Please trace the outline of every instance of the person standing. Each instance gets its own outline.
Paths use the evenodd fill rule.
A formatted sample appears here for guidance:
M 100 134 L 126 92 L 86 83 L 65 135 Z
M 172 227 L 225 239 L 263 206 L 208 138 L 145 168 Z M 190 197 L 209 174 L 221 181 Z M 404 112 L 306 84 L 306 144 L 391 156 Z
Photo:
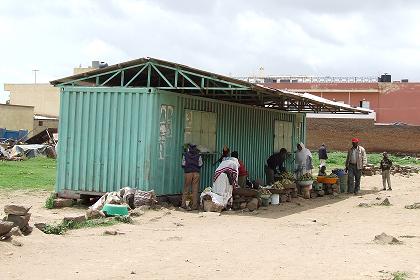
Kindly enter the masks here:
M 233 151 L 231 154 L 231 157 L 238 159 L 239 164 L 238 179 L 238 183 L 239 187 L 245 187 L 246 181 L 247 175 L 248 177 L 248 172 L 244 164 L 238 157 L 238 153 L 237 151 Z
M 352 138 L 352 147 L 349 149 L 346 160 L 346 171 L 348 171 L 348 187 L 349 193 L 354 193 L 356 196 L 360 190 L 360 182 L 362 173 L 362 169 L 367 165 L 367 159 L 365 149 L 359 145 L 359 138 Z
M 198 196 L 200 176 L 200 170 L 203 164 L 201 155 L 195 144 L 189 144 L 188 149 L 184 154 L 182 160 L 182 166 L 184 170 L 184 183 L 182 201 L 182 207 L 187 209 L 186 201 L 188 196 L 191 188 L 192 198 L 192 204 L 191 209 L 194 210 L 198 209 Z
M 325 144 L 323 143 L 319 149 L 318 152 L 318 154 L 320 162 L 320 166 L 323 167 L 321 166 L 326 166 L 326 160 L 328 159 L 327 150 Z
M 281 173 L 286 171 L 285 164 L 284 164 L 286 160 L 287 156 L 287 151 L 285 148 L 281 148 L 279 152 L 275 153 L 268 158 L 267 161 L 266 175 L 267 179 L 267 185 L 271 185 L 274 181 L 274 175 L 277 173 Z
M 307 173 L 312 173 L 313 166 L 312 163 L 312 155 L 309 149 L 308 150 L 302 142 L 298 144 L 297 145 L 296 158 L 295 167 L 296 179 L 298 179 L 303 175 Z
M 392 161 L 389 158 L 387 152 L 383 152 L 383 158 L 380 163 L 380 167 L 382 172 L 383 188 L 383 190 L 386 190 L 386 186 L 388 183 L 388 190 L 392 190 L 391 185 L 390 174 L 390 170 L 392 165 Z

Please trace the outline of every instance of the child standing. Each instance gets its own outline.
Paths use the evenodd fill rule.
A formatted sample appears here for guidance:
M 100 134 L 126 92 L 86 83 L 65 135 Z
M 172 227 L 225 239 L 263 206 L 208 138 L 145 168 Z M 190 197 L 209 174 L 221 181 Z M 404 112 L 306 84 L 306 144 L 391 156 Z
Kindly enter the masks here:
M 387 151 L 383 153 L 383 158 L 380 163 L 380 167 L 382 171 L 383 189 L 384 190 L 386 190 L 386 184 L 388 184 L 388 190 L 392 190 L 391 185 L 390 175 L 390 171 L 392 164 L 392 162 L 388 157 Z

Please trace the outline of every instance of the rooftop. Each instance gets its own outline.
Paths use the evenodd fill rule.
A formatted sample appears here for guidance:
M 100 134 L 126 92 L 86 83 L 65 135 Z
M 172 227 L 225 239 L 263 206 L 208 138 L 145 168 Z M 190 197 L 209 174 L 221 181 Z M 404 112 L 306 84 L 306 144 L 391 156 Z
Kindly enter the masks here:
M 292 112 L 335 113 L 361 113 L 366 114 L 371 112 L 371 110 L 356 108 L 341 103 L 335 102 L 306 93 L 297 93 L 273 88 L 205 71 L 180 64 L 148 57 L 146 57 L 113 65 L 99 69 L 51 81 L 51 85 L 62 87 L 112 87 L 135 88 L 155 88 L 188 95 L 197 96 L 254 106 Z

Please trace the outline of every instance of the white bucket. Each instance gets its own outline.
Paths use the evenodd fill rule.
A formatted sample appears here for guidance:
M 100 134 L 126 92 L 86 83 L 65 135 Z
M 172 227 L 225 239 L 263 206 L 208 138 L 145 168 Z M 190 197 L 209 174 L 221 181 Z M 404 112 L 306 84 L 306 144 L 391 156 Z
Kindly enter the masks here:
M 280 202 L 280 195 L 278 194 L 272 194 L 271 197 L 271 204 L 274 205 L 278 205 Z

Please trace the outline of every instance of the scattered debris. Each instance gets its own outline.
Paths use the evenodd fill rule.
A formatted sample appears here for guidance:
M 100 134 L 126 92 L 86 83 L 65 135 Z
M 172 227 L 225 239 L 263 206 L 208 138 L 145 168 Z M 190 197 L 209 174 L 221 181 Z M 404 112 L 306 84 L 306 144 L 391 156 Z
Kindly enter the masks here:
M 367 203 L 361 203 L 357 206 L 360 207 L 366 208 L 371 207 L 371 205 Z
M 405 208 L 408 209 L 420 209 L 420 204 L 419 202 L 415 202 L 417 203 L 414 203 L 410 205 L 406 205 Z
M 376 235 L 374 241 L 379 244 L 383 244 L 384 245 L 389 244 L 393 245 L 397 244 L 401 244 L 403 243 L 396 238 L 392 236 L 385 234 L 387 233 L 383 233 L 379 235 Z
M 174 222 L 173 224 L 178 227 L 183 227 L 184 225 L 182 223 Z
M 116 235 L 119 233 L 115 230 L 105 230 L 104 233 L 104 235 Z
M 140 209 L 141 208 L 136 208 L 129 211 L 129 216 L 132 217 L 139 217 L 145 214 L 145 211 Z
M 182 237 L 176 236 L 173 236 L 169 237 L 165 240 L 168 241 L 181 241 L 182 239 Z
M 401 238 L 415 238 L 419 236 L 407 235 L 398 236 Z
M 11 241 L 12 245 L 20 247 L 23 246 L 23 243 L 15 239 L 14 239 Z
M 378 205 L 383 206 L 391 206 L 392 205 L 389 200 L 390 199 L 386 198 Z
M 392 165 L 390 172 L 392 175 L 399 174 L 402 176 L 406 177 L 410 177 L 412 174 L 420 172 L 420 168 L 416 167 L 408 166 Z M 376 175 L 377 174 L 381 174 L 381 171 L 379 166 L 371 165 L 373 164 L 368 164 L 363 171 L 363 175 L 368 176 Z

